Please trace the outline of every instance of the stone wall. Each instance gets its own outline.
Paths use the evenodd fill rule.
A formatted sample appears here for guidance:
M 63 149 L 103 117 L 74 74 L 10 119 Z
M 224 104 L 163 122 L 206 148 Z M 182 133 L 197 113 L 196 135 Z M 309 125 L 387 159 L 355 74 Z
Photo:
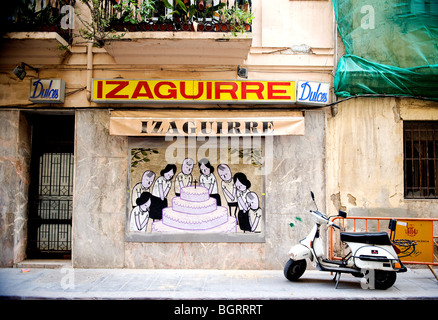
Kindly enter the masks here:
M 124 240 L 125 218 L 125 205 L 127 178 L 127 137 L 109 136 L 109 110 L 87 111 L 76 111 L 75 160 L 75 176 L 73 206 L 72 259 L 73 267 L 115 268 L 124 266 Z
M 25 258 L 25 253 L 27 242 L 27 222 L 28 192 L 30 180 L 29 172 L 31 148 L 30 141 L 30 129 L 26 118 L 24 114 L 17 111 L 0 111 L 0 223 L 0 267 L 9 267 Z
M 156 268 L 263 269 L 281 269 L 287 260 L 287 252 L 290 246 L 295 243 L 307 233 L 312 224 L 307 213 L 308 209 L 313 207 L 310 197 L 310 189 L 315 192 L 320 209 L 324 211 L 325 203 L 325 130 L 326 116 L 324 111 L 308 111 L 305 116 L 306 132 L 304 136 L 290 136 L 274 137 L 272 172 L 265 177 L 265 243 L 183 243 L 125 242 L 126 199 L 128 143 L 126 137 L 109 136 L 109 110 L 82 110 L 76 112 L 76 146 L 73 229 L 73 266 L 91 268 L 101 267 Z M 290 222 L 294 222 L 294 228 L 290 227 Z

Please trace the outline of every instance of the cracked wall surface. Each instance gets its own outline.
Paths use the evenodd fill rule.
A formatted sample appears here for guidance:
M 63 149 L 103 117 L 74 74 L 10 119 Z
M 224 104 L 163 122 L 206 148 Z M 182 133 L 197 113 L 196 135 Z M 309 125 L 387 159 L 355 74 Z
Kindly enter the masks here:
M 438 120 L 437 104 L 434 102 L 403 98 L 356 98 L 337 104 L 338 113 L 327 120 L 327 193 L 329 198 L 328 207 L 329 214 L 334 215 L 339 210 L 346 210 L 350 216 L 393 217 L 410 217 L 437 218 L 438 203 L 434 200 L 408 200 L 404 198 L 403 145 L 403 120 Z
M 28 191 L 30 180 L 29 172 L 30 162 L 30 131 L 25 116 L 18 111 L 1 111 L 0 114 L 0 221 L 0 267 L 11 267 L 15 263 L 24 259 L 27 242 L 27 213 Z

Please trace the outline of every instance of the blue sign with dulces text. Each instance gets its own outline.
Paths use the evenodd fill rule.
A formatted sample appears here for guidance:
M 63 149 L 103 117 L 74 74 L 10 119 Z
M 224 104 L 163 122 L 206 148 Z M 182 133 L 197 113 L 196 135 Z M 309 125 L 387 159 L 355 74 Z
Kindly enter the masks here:
M 297 103 L 300 103 L 316 105 L 327 105 L 330 101 L 329 91 L 330 89 L 330 83 L 320 82 L 302 81 L 298 81 L 297 88 L 297 93 L 296 97 Z
M 65 82 L 60 79 L 31 79 L 30 92 L 29 100 L 35 103 L 63 103 L 65 96 Z

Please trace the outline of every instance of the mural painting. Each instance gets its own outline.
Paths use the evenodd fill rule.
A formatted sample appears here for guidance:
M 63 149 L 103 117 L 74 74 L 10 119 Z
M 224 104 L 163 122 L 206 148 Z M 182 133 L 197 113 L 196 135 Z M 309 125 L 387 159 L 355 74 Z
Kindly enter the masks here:
M 261 233 L 263 228 L 263 212 L 260 197 L 262 193 L 262 165 L 260 159 L 261 149 L 237 147 L 228 147 L 225 153 L 227 162 L 222 162 L 224 155 L 224 150 L 214 148 L 206 150 L 199 147 L 191 151 L 186 151 L 183 157 L 172 158 L 172 163 L 167 163 L 166 148 L 131 148 L 130 198 L 129 211 L 127 225 L 130 233 L 159 233 L 163 234 L 191 232 L 200 233 L 240 233 L 244 234 Z

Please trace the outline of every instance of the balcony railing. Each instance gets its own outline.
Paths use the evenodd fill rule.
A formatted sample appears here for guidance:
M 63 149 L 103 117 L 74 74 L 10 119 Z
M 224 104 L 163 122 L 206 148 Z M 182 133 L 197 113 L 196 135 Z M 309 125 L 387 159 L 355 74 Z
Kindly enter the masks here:
M 56 32 L 64 38 L 68 43 L 72 44 L 73 34 L 73 30 L 68 28 L 64 29 L 62 28 L 61 21 L 65 15 L 61 10 L 63 6 L 68 5 L 74 6 L 76 0 L 16 0 L 12 1 L 4 1 L 0 14 L 0 18 L 2 22 L 2 33 L 9 32 L 33 32 L 37 31 L 48 32 Z
M 108 29 L 118 31 L 191 31 L 214 32 L 250 32 L 252 21 L 254 17 L 251 0 L 157 0 L 104 0 L 102 6 L 107 12 L 107 17 L 111 17 Z

